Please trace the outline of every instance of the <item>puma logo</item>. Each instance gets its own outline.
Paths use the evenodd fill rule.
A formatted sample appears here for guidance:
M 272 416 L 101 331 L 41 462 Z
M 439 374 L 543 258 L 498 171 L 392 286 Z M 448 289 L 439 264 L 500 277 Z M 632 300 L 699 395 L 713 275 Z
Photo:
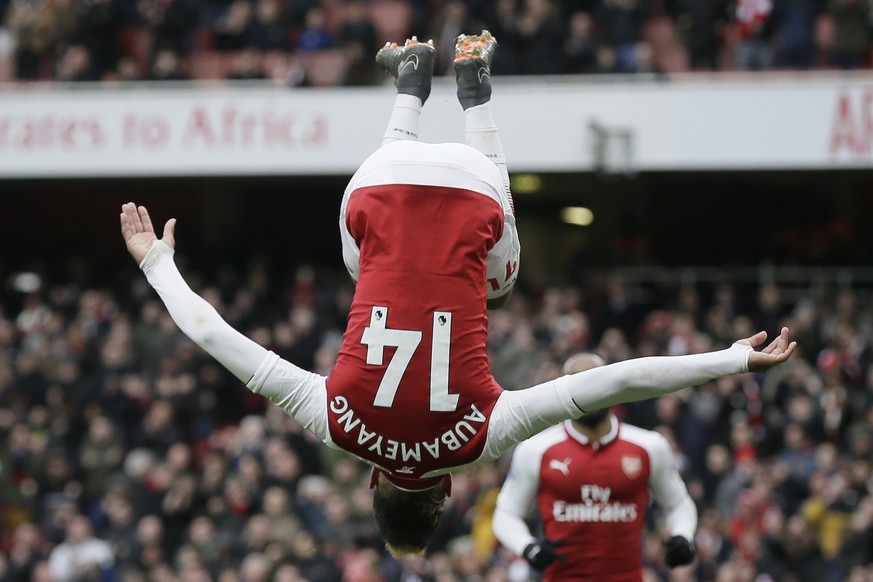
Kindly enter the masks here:
M 486 79 L 490 79 L 490 73 L 487 68 L 483 67 L 480 67 L 478 71 L 478 76 L 480 84 L 481 83 Z
M 572 458 L 565 458 L 564 461 L 559 461 L 555 459 L 551 459 L 549 463 L 549 468 L 557 470 L 561 472 L 565 476 L 569 476 L 569 466 L 572 461 Z

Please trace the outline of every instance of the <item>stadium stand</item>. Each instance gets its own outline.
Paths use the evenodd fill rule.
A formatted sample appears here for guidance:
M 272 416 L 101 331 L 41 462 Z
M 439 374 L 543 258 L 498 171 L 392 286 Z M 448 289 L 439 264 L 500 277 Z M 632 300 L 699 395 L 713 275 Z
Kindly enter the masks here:
M 867 68 L 870 64 L 870 32 L 867 2 L 739 2 L 660 0 L 654 2 L 603 0 L 580 3 L 567 0 L 507 1 L 495 3 L 471 2 L 464 4 L 465 25 L 490 28 L 501 40 L 502 74 L 678 72 L 745 69 L 749 66 L 783 69 Z M 246 49 L 284 53 L 293 62 L 301 52 L 324 52 L 325 75 L 303 64 L 319 85 L 377 83 L 371 75 L 338 74 L 342 64 L 335 50 L 353 42 L 342 34 L 350 11 L 349 0 L 312 0 L 292 4 L 268 0 L 242 0 L 226 3 L 180 0 L 164 3 L 105 0 L 86 9 L 74 10 L 66 4 L 41 0 L 35 3 L 7 2 L 0 5 L 0 28 L 11 41 L 0 45 L 0 80 L 44 80 L 63 77 L 58 65 L 70 46 L 84 47 L 90 63 L 71 80 L 128 79 L 130 72 L 120 65 L 130 58 L 137 62 L 137 78 L 156 78 L 148 73 L 159 51 L 172 49 L 185 63 L 185 76 L 196 79 L 224 79 L 232 76 L 224 54 Z M 444 22 L 447 8 L 459 0 L 371 0 L 365 3 L 365 17 L 375 34 L 363 51 L 370 53 L 387 41 L 401 41 L 410 34 L 438 39 L 453 27 Z M 573 17 L 584 13 L 594 24 L 585 42 L 591 54 L 590 62 L 580 68 L 573 46 Z M 568 54 L 537 51 L 532 43 L 538 36 L 548 38 L 552 47 L 564 47 Z M 323 23 L 317 45 L 307 45 L 317 37 L 307 33 L 307 20 Z M 751 26 L 758 27 L 752 40 L 745 37 Z M 754 25 L 742 20 L 753 13 Z
M 120 269 L 128 284 L 92 288 L 26 275 L 13 279 L 0 309 L 0 434 L 3 440 L 0 479 L 0 573 L 4 580 L 311 580 L 505 580 L 524 566 L 498 547 L 488 526 L 495 492 L 507 470 L 504 462 L 466 470 L 456 476 L 450 507 L 427 560 L 392 560 L 383 551 L 370 514 L 367 472 L 361 463 L 326 449 L 280 412 L 243 388 L 180 334 L 136 272 Z M 689 353 L 720 346 L 755 329 L 791 325 L 802 345 L 803 355 L 773 374 L 732 378 L 661 399 L 620 407 L 619 413 L 629 421 L 661 431 L 673 444 L 679 467 L 700 510 L 699 555 L 691 574 L 695 580 L 744 580 L 744 572 L 786 581 L 788 573 L 812 573 L 797 580 L 841 580 L 870 573 L 873 497 L 867 487 L 871 477 L 873 389 L 872 304 L 867 284 L 812 275 L 774 283 L 726 282 L 717 276 L 683 284 L 676 272 L 643 273 L 632 269 L 590 272 L 578 286 L 534 288 L 515 297 L 507 312 L 492 312 L 489 341 L 495 375 L 508 388 L 522 387 L 556 374 L 564 356 L 579 349 L 594 349 L 612 362 L 639 355 Z M 327 371 L 335 358 L 351 290 L 341 277 L 317 275 L 305 268 L 282 282 L 265 261 L 190 273 L 200 290 L 230 321 L 283 356 L 315 370 Z M 71 546 L 91 565 L 79 578 L 48 577 Z M 645 565 L 653 580 L 666 579 L 658 542 L 646 544 Z M 649 519 L 648 540 L 657 541 L 660 516 L 655 511 Z

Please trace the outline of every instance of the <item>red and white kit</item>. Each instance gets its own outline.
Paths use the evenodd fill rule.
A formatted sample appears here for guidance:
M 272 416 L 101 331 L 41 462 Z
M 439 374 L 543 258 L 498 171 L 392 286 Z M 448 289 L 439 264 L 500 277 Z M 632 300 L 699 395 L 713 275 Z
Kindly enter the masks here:
M 339 221 L 344 263 L 357 285 L 337 362 L 327 377 L 305 371 L 232 329 L 209 304 L 190 289 L 173 262 L 174 249 L 158 239 L 139 265 L 180 329 L 252 390 L 273 402 L 328 445 L 344 450 L 382 469 L 396 486 L 418 489 L 435 485 L 438 477 L 463 465 L 497 458 L 515 444 L 563 420 L 578 417 L 585 411 L 670 392 L 722 376 L 747 371 L 751 347 L 738 344 L 719 352 L 667 358 L 644 358 L 589 370 L 522 390 L 502 391 L 490 373 L 486 346 L 488 300 L 504 300 L 518 278 L 520 249 L 510 191 L 506 160 L 490 107 L 490 75 L 486 75 L 494 47 L 482 36 L 466 49 L 467 62 L 480 68 L 459 67 L 476 74 L 459 85 L 459 99 L 464 110 L 465 143 L 428 144 L 417 141 L 421 110 L 430 90 L 430 70 L 400 84 L 381 146 L 358 169 L 345 191 Z M 381 65 L 399 79 L 399 70 L 388 56 Z
M 427 144 L 411 141 L 396 141 L 383 146 L 367 159 L 352 178 L 342 202 L 340 221 L 344 261 L 357 285 L 337 363 L 327 379 L 328 427 L 331 441 L 395 475 L 416 478 L 448 466 L 459 466 L 478 460 L 484 449 L 490 415 L 502 391 L 491 375 L 486 351 L 487 329 L 486 299 L 508 294 L 517 276 L 519 246 L 512 213 L 497 166 L 477 150 L 462 144 Z
M 644 358 L 601 367 L 518 391 L 502 391 L 490 373 L 486 348 L 487 322 L 486 300 L 509 293 L 518 275 L 519 244 L 502 168 L 479 150 L 463 144 L 430 144 L 404 140 L 385 143 L 361 165 L 349 184 L 342 203 L 340 223 L 344 262 L 357 285 L 338 361 L 328 377 L 305 371 L 232 329 L 209 304 L 190 289 L 173 262 L 173 249 L 158 240 L 139 265 L 180 329 L 252 390 L 275 403 L 329 446 L 340 448 L 384 470 L 395 484 L 415 489 L 433 485 L 437 477 L 469 463 L 495 459 L 513 445 L 560 421 L 618 402 L 647 398 L 722 376 L 746 371 L 751 347 L 738 344 L 719 352 L 667 358 Z
M 586 581 L 641 582 L 641 544 L 643 525 L 651 494 L 664 511 L 670 533 L 693 540 L 697 521 L 696 508 L 672 463 L 673 456 L 667 442 L 660 434 L 620 422 L 613 416 L 611 431 L 597 442 L 591 442 L 568 421 L 550 428 L 520 444 L 514 453 L 510 472 L 499 496 L 495 516 L 495 529 L 502 544 L 519 555 L 527 544 L 535 541 L 525 521 L 534 499 L 538 507 L 546 540 L 565 542 L 558 550 L 568 558 L 568 562 L 554 561 L 544 572 L 544 581 Z

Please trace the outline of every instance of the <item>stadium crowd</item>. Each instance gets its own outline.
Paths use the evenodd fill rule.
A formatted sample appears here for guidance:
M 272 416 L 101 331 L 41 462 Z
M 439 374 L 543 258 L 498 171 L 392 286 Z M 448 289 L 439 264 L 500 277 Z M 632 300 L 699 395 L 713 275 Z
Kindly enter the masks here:
M 428 557 L 394 560 L 385 552 L 372 518 L 367 468 L 359 461 L 325 447 L 274 406 L 251 393 L 178 331 L 143 276 L 121 269 L 116 283 L 97 287 L 27 275 L 10 278 L 0 304 L 0 580 L 11 582 L 173 582 L 309 582 L 528 581 L 528 565 L 498 546 L 490 517 L 510 458 L 457 472 L 449 505 Z M 674 446 L 677 465 L 700 512 L 695 565 L 670 573 L 663 564 L 663 519 L 655 508 L 648 515 L 645 548 L 646 581 L 825 582 L 873 580 L 873 296 L 864 287 L 818 285 L 800 289 L 773 284 L 683 284 L 669 277 L 635 283 L 616 271 L 591 270 L 572 285 L 517 291 L 508 307 L 490 314 L 489 347 L 495 377 L 509 390 L 558 376 L 562 360 L 578 350 L 594 350 L 610 362 L 643 355 L 692 353 L 723 346 L 760 328 L 773 332 L 786 323 L 799 342 L 802 354 L 768 374 L 736 376 L 655 400 L 617 407 L 620 418 L 662 432 Z M 300 267 L 288 283 L 264 259 L 197 272 L 183 264 L 188 279 L 233 325 L 301 367 L 326 372 L 335 360 L 353 288 L 344 278 Z
M 249 0 L 0 0 L 0 80 L 46 80 L 81 81 L 106 80 L 268 79 L 288 85 L 362 85 L 383 83 L 384 75 L 374 69 L 372 55 L 385 41 L 402 41 L 409 34 L 432 38 L 441 51 L 437 74 L 450 69 L 452 40 L 459 34 L 489 28 L 503 45 L 493 68 L 498 75 L 666 72 L 705 70 L 856 68 L 870 66 L 872 14 L 869 0 Z

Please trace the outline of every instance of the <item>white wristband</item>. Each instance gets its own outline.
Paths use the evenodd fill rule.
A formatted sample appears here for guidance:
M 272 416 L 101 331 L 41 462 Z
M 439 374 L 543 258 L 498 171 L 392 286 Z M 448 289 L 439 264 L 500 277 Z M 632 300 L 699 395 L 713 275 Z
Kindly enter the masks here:
M 152 245 L 147 253 L 139 264 L 140 269 L 147 275 L 154 266 L 159 262 L 162 257 L 166 256 L 173 257 L 175 250 L 158 238 Z

